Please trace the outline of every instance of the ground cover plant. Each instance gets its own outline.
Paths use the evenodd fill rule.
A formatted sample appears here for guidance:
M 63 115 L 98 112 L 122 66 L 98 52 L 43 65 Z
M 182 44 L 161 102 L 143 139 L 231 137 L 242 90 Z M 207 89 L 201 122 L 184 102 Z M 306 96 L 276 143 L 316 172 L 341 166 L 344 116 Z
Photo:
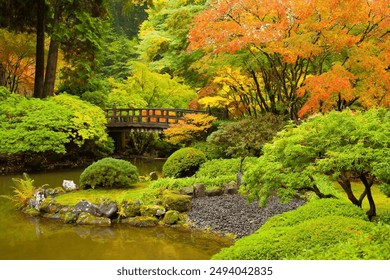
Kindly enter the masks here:
M 331 199 L 314 200 L 295 210 L 281 214 L 270 219 L 253 234 L 237 241 L 233 246 L 222 250 L 212 258 L 229 260 L 234 259 L 249 260 L 270 259 L 274 260 L 291 259 L 390 259 L 390 226 L 383 224 L 375 224 L 368 221 L 361 209 L 345 202 Z

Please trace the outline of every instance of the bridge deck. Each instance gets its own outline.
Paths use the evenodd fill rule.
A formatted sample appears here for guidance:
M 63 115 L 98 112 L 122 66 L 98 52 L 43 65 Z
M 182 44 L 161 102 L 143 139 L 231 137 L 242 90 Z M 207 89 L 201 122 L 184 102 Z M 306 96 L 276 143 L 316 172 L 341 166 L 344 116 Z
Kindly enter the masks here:
M 185 114 L 197 114 L 199 113 L 208 114 L 210 111 L 182 109 L 160 108 L 121 108 L 119 109 L 115 108 L 105 110 L 107 121 L 107 125 L 108 129 L 123 130 L 130 129 L 136 129 L 163 130 L 167 128 L 172 124 L 176 124 L 182 122 Z

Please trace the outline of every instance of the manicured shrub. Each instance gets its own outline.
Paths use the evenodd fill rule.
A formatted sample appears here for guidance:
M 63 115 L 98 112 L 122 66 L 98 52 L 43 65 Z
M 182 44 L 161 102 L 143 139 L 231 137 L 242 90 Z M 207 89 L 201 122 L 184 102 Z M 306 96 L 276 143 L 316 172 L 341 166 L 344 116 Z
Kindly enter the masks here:
M 360 219 L 338 216 L 327 216 L 315 219 L 307 220 L 295 226 L 289 227 L 281 227 L 265 229 L 261 228 L 254 234 L 243 238 L 238 241 L 231 247 L 223 249 L 217 254 L 213 256 L 213 259 L 222 259 L 229 260 L 233 259 L 250 260 L 273 259 L 271 260 L 292 259 L 312 259 L 314 255 L 306 256 L 306 252 L 315 248 L 315 252 L 326 251 L 335 246 L 339 246 L 359 237 L 359 235 L 366 234 L 374 230 L 375 225 L 369 222 Z M 355 259 L 360 257 L 351 255 L 345 257 L 349 259 Z M 338 256 L 329 255 L 328 258 L 332 259 Z
M 360 208 L 344 200 L 340 199 L 318 199 L 309 202 L 293 211 L 286 212 L 282 214 L 273 217 L 268 220 L 262 227 L 262 229 L 267 229 L 277 227 L 281 227 L 294 226 L 305 221 L 314 219 L 326 216 L 341 216 L 355 218 L 364 220 L 368 220 L 363 210 Z
M 207 160 L 205 154 L 199 150 L 192 148 L 183 148 L 173 153 L 169 158 L 168 158 L 163 167 L 163 173 L 165 177 L 172 177 L 176 178 L 189 177 L 195 174 L 195 173 L 203 163 Z
M 127 161 L 118 159 L 110 158 L 104 158 L 92 164 L 86 168 L 80 176 L 80 183 L 82 188 L 115 188 L 128 187 L 138 181 L 138 175 L 139 177 L 138 169 L 134 165 Z
M 379 185 L 380 190 L 388 197 L 390 197 L 390 184 L 386 184 L 382 183 L 384 184 Z

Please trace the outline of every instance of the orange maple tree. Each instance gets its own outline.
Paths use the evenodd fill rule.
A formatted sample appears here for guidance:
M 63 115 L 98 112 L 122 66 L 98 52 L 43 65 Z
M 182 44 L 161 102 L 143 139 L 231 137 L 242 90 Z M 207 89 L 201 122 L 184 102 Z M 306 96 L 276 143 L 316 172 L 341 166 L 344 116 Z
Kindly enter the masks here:
M 189 51 L 201 49 L 206 53 L 218 54 L 223 53 L 239 54 L 248 53 L 242 63 L 258 97 L 256 102 L 262 110 L 277 113 L 289 112 L 292 119 L 319 111 L 340 110 L 357 103 L 364 108 L 381 106 L 390 107 L 389 87 L 390 75 L 389 71 L 390 59 L 390 5 L 388 0 L 299 0 L 289 1 L 267 0 L 214 0 L 206 10 L 195 18 L 193 27 L 189 34 Z M 236 58 L 242 59 L 243 55 Z

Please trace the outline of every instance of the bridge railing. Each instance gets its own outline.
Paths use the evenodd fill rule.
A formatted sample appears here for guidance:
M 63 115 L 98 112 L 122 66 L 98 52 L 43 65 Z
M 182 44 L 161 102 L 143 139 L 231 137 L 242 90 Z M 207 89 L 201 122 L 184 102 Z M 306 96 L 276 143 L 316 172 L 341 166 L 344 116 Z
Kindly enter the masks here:
M 166 128 L 172 124 L 176 124 L 182 122 L 185 114 L 194 113 L 208 113 L 207 111 L 199 110 L 180 109 L 166 108 L 116 108 L 115 106 L 111 109 L 106 109 L 105 111 L 109 127 L 114 127 L 145 126 L 146 124 L 150 127 L 162 128 Z

